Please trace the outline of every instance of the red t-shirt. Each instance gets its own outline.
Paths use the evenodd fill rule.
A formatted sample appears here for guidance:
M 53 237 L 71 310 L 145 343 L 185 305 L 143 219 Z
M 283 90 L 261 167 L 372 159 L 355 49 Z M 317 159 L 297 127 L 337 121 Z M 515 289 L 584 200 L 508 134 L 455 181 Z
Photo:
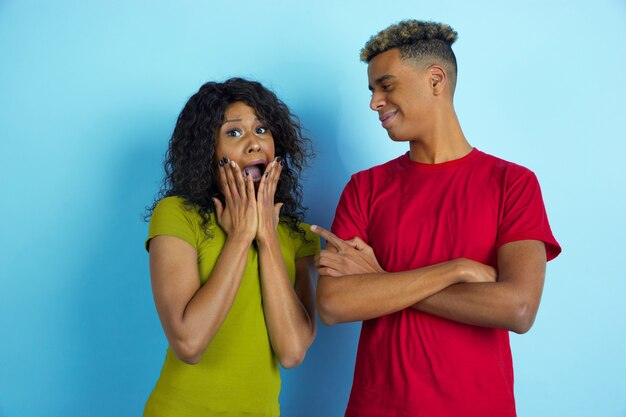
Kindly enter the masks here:
M 474 149 L 466 157 L 439 164 L 425 164 L 412 161 L 406 154 L 389 162 L 355 174 L 344 189 L 337 208 L 332 231 L 345 240 L 358 235 L 372 247 L 381 266 L 389 272 L 410 270 L 461 257 L 496 266 L 498 247 L 509 242 L 530 239 L 545 242 L 548 261 L 557 256 L 561 250 L 550 229 L 537 179 L 530 170 Z M 513 373 L 508 331 L 459 323 L 407 308 L 398 312 L 363 322 L 356 360 L 353 385 L 346 413 L 348 417 L 421 416 L 430 417 L 515 416 Z

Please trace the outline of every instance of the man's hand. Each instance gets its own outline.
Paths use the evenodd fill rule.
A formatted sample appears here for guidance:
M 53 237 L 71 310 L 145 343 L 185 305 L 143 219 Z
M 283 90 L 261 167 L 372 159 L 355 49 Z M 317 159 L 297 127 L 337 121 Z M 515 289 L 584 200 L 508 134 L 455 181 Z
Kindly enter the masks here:
M 315 258 L 315 263 L 320 275 L 337 276 L 385 272 L 378 262 L 372 248 L 364 242 L 358 236 L 346 241 L 340 238 L 331 232 L 317 225 L 312 225 L 311 230 L 327 241 L 326 249 L 322 250 Z

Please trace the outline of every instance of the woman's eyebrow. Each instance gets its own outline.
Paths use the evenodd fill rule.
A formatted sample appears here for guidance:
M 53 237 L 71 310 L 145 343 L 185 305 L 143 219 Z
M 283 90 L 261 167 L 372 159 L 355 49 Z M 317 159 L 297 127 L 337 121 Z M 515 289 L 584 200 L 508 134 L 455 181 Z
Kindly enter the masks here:
M 223 124 L 234 122 L 241 122 L 242 120 L 241 118 L 238 118 L 234 119 L 228 119 L 223 122 Z M 257 117 L 256 116 L 255 121 L 259 121 L 261 120 Z

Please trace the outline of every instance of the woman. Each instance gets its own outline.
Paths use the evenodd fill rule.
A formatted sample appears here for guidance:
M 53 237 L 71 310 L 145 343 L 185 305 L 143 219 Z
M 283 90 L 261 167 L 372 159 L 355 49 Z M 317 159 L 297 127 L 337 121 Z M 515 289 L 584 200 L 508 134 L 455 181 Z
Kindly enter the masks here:
M 221 83 L 209 82 L 191 97 L 180 114 L 170 142 L 165 164 L 166 175 L 160 199 L 152 208 L 149 234 L 146 246 L 150 255 L 150 272 L 155 304 L 169 344 L 162 372 L 144 410 L 144 416 L 278 416 L 279 412 L 280 377 L 278 363 L 287 369 L 299 365 L 315 336 L 315 311 L 314 292 L 316 276 L 312 258 L 319 250 L 319 240 L 302 221 L 301 187 L 297 179 L 310 152 L 297 120 L 274 94 L 257 82 L 234 78 Z

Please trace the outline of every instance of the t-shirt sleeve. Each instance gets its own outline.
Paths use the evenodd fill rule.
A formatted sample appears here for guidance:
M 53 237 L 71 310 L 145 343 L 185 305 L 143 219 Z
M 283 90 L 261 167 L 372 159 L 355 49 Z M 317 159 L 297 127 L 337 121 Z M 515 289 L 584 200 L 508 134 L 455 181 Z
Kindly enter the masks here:
M 159 202 L 154 210 L 150 221 L 148 237 L 145 242 L 145 248 L 149 251 L 149 243 L 152 238 L 159 235 L 165 235 L 177 237 L 187 242 L 191 245 L 195 247 L 197 246 L 195 229 L 196 225 L 193 218 L 193 212 L 185 207 L 183 199 L 176 197 L 166 197 Z
M 504 198 L 503 214 L 498 233 L 497 247 L 514 241 L 525 240 L 539 240 L 545 242 L 547 261 L 552 260 L 561 252 L 561 248 L 552 233 L 548 220 L 539 183 L 534 173 L 525 169 L 521 174 L 512 179 L 507 186 Z
M 365 214 L 367 212 L 364 206 L 364 200 L 366 197 L 366 190 L 358 191 L 364 187 L 358 187 L 361 182 L 354 174 L 343 191 L 336 209 L 334 220 L 331 229 L 332 232 L 342 239 L 347 240 L 357 236 L 365 242 L 369 244 L 367 232 L 367 222 Z
M 300 225 L 306 232 L 306 240 L 302 239 L 302 235 L 298 235 L 300 243 L 296 250 L 295 255 L 295 259 L 297 259 L 308 256 L 313 256 L 320 252 L 320 239 L 318 235 L 314 233 L 310 230 L 310 225 L 304 223 L 300 223 Z

